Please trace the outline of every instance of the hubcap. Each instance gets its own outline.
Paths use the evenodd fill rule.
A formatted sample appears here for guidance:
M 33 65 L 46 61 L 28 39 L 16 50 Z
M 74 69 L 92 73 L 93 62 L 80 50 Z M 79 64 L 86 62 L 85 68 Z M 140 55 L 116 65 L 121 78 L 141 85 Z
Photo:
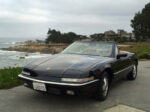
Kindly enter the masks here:
M 137 73 L 135 64 L 133 68 L 133 77 L 136 78 Z
M 105 76 L 103 80 L 103 85 L 102 90 L 103 88 L 103 96 L 106 96 L 108 91 L 108 78 Z

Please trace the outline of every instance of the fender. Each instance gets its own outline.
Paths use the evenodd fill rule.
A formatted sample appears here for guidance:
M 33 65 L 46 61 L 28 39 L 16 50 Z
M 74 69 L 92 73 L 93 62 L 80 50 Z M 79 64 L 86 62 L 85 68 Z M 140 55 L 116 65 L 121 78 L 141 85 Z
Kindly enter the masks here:
M 90 70 L 90 74 L 95 76 L 95 78 L 100 78 L 101 74 L 105 71 L 107 71 L 110 75 L 111 78 L 113 78 L 113 76 L 112 67 L 110 63 L 102 63 L 104 64 L 100 64 L 100 65 L 93 68 L 91 72 Z

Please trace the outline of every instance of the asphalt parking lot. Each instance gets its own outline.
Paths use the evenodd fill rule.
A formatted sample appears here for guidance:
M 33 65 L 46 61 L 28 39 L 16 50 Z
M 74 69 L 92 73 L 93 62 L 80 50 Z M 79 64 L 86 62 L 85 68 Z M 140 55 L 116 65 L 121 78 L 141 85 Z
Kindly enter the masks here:
M 0 112 L 100 112 L 103 110 L 116 105 L 121 104 L 131 106 L 145 111 L 150 112 L 150 61 L 143 61 L 139 62 L 138 72 L 138 76 L 136 80 L 134 81 L 122 80 L 118 82 L 113 84 L 110 90 L 109 96 L 107 100 L 103 102 L 99 102 L 91 98 L 87 98 L 70 96 L 52 95 L 43 93 L 36 92 L 23 86 L 16 87 L 12 89 L 6 90 L 0 90 Z

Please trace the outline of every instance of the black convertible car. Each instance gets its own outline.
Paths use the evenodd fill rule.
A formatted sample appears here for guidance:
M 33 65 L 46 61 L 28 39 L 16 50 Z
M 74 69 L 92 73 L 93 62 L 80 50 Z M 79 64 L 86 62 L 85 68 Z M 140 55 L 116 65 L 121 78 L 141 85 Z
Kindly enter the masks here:
M 137 75 L 137 70 L 138 62 L 137 58 L 134 53 L 126 52 L 119 52 L 117 45 L 115 43 L 105 42 L 75 42 L 72 44 L 59 54 L 52 55 L 46 58 L 41 59 L 31 63 L 24 67 L 23 71 L 22 72 L 19 76 L 19 78 L 23 81 L 25 86 L 31 88 L 35 90 L 48 92 L 58 94 L 68 94 L 72 95 L 83 94 L 91 94 L 101 101 L 106 99 L 107 97 L 110 85 L 114 80 L 119 79 L 125 77 L 130 80 L 135 80 Z

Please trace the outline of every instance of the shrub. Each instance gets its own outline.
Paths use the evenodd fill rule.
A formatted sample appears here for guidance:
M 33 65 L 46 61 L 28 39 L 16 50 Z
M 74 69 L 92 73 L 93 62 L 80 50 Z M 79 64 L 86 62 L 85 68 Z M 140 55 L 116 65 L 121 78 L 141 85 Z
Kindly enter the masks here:
M 15 86 L 17 86 L 21 84 L 21 82 L 18 78 L 19 73 L 21 73 L 22 69 L 23 68 L 18 67 L 16 68 L 8 68 L 0 69 L 0 89 L 6 89 L 11 88 Z

